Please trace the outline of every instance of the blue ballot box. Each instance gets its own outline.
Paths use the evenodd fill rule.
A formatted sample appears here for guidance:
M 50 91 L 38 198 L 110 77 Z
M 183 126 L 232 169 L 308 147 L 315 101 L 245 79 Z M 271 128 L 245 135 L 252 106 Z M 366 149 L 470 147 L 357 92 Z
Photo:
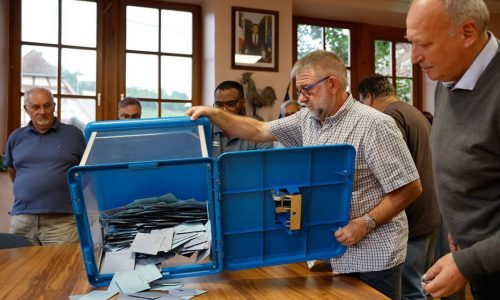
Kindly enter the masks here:
M 113 227 L 106 223 L 106 217 L 124 206 L 132 224 L 125 225 L 137 228 L 144 225 L 142 217 L 154 222 L 147 212 L 129 205 L 138 199 L 143 203 L 169 195 L 181 200 L 175 204 L 195 203 L 206 209 L 210 249 L 201 261 L 175 264 L 162 263 L 161 273 L 165 279 L 213 274 L 223 269 L 235 270 L 341 256 L 346 249 L 333 236 L 334 231 L 348 223 L 355 162 L 355 149 L 349 145 L 336 145 L 259 150 L 224 153 L 216 159 L 211 157 L 211 124 L 205 117 L 193 122 L 187 117 L 123 121 L 93 122 L 84 129 L 88 145 L 80 165 L 69 169 L 68 182 L 80 239 L 81 247 L 89 282 L 95 286 L 108 285 L 114 273 L 101 270 L 101 265 L 109 250 L 110 237 L 105 232 Z M 168 227 L 169 223 L 163 219 L 155 225 Z M 124 230 L 119 233 L 126 236 L 135 230 Z M 171 215 L 176 219 L 185 215 Z

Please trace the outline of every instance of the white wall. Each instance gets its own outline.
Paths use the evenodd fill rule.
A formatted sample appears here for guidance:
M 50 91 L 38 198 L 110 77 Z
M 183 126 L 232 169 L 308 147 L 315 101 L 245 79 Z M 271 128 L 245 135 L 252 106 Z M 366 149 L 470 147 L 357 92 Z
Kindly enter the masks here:
M 271 86 L 276 92 L 277 100 L 272 108 L 262 108 L 257 113 L 266 120 L 276 119 L 279 113 L 279 107 L 284 97 L 285 91 L 290 78 L 290 73 L 292 65 L 292 51 L 291 47 L 292 41 L 292 0 L 269 1 L 265 0 L 218 0 L 214 1 L 204 1 L 203 5 L 204 29 L 204 69 L 203 104 L 212 106 L 213 100 L 213 91 L 216 85 L 222 81 L 227 80 L 240 81 L 241 75 L 245 70 L 231 69 L 231 7 L 234 6 L 279 11 L 279 68 L 278 72 L 253 71 L 252 77 L 258 90 Z M 247 106 L 247 112 L 251 109 Z

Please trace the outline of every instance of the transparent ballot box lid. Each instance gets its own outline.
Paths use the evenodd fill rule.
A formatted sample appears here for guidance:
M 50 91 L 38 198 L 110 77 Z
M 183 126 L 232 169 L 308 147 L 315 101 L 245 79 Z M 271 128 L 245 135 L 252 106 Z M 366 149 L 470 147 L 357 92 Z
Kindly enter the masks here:
M 82 165 L 71 168 L 67 176 L 84 260 L 89 282 L 95 286 L 109 285 L 115 272 L 137 269 L 143 265 L 154 264 L 158 266 L 164 279 L 214 274 L 223 269 L 235 270 L 341 256 L 346 249 L 334 238 L 333 231 L 348 223 L 355 155 L 354 147 L 347 145 L 258 150 L 224 153 L 216 160 L 211 157 L 198 157 L 132 161 Z
M 87 125 L 84 132 L 87 143 L 87 147 L 80 165 L 89 165 L 133 162 L 140 161 L 150 161 L 199 157 L 207 157 L 211 155 L 211 147 L 206 147 L 211 144 L 211 128 L 209 120 L 203 117 L 196 121 L 192 121 L 187 117 L 171 117 L 173 118 L 129 120 L 98 122 L 93 122 Z

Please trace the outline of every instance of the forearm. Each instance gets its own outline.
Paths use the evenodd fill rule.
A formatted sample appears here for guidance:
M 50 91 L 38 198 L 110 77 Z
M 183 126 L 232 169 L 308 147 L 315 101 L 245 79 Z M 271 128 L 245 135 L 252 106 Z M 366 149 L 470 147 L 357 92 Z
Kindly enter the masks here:
M 225 134 L 231 137 L 236 137 L 258 143 L 276 140 L 272 134 L 268 123 L 257 120 L 249 117 L 232 114 L 220 109 L 208 107 L 192 107 L 186 114 L 191 116 L 193 120 L 203 115 L 209 118 L 212 122 L 223 130 Z
M 385 195 L 380 203 L 368 212 L 369 214 L 375 221 L 378 226 L 384 224 L 405 209 L 410 204 L 420 195 L 422 190 L 419 178 L 416 180 L 405 185 Z
M 500 231 L 497 231 L 495 234 L 488 238 L 477 243 L 470 247 L 453 253 L 455 261 L 460 271 L 466 278 L 470 278 L 474 276 L 489 273 L 500 272 L 500 261 L 498 258 L 500 246 Z
M 387 222 L 407 207 L 421 192 L 420 180 L 418 179 L 392 192 L 385 195 L 380 203 L 368 212 L 368 213 L 375 221 L 377 225 L 381 225 Z M 367 235 L 371 230 L 368 224 L 362 216 L 361 216 L 351 220 L 347 226 L 338 229 L 334 234 L 337 240 L 346 246 L 355 245 Z

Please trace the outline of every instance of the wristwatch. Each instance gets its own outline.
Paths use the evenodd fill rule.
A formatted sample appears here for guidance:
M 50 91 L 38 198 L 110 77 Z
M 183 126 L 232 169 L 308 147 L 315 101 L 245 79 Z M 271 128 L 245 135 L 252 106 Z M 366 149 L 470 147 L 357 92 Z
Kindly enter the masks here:
M 374 219 L 367 213 L 363 215 L 363 218 L 370 230 L 370 231 L 376 228 L 377 225 Z

